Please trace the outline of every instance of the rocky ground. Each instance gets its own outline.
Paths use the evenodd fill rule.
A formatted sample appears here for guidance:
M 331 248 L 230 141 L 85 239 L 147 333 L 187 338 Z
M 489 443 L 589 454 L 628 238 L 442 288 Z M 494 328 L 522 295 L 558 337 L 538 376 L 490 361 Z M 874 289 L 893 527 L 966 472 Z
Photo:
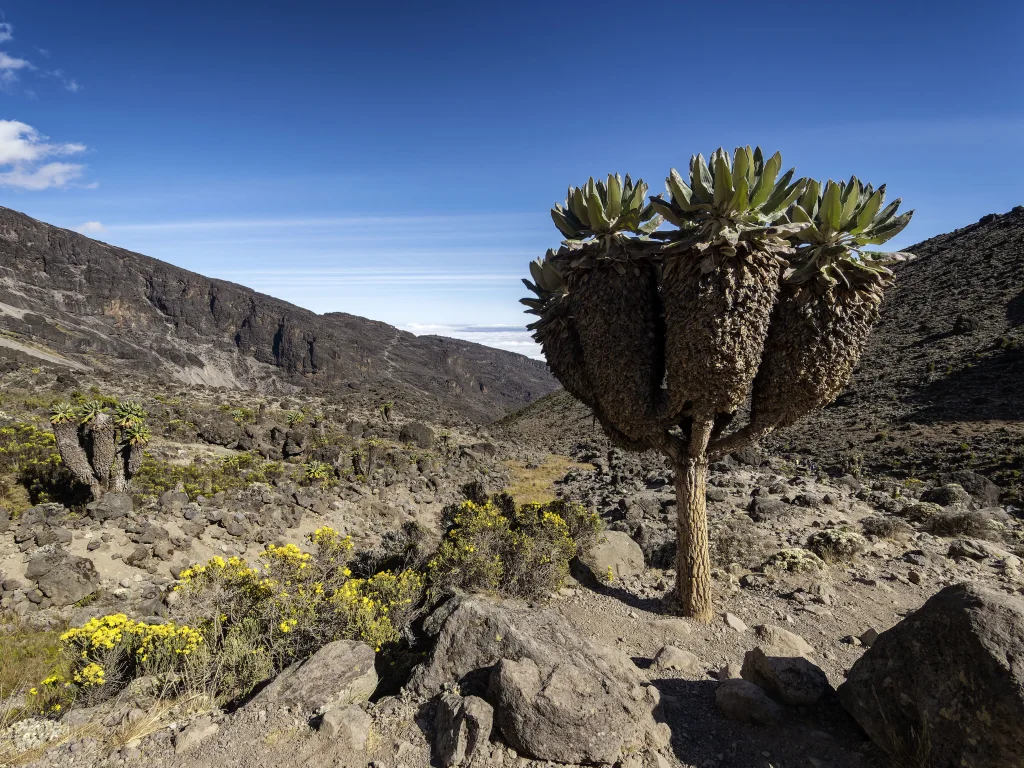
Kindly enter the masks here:
M 447 764 L 542 766 L 616 761 L 624 767 L 812 768 L 885 765 L 886 756 L 845 710 L 834 690 L 877 638 L 946 586 L 966 582 L 1012 596 L 1022 591 L 1019 509 L 1000 505 L 1000 489 L 980 475 L 961 471 L 940 485 L 827 473 L 818 467 L 748 451 L 715 465 L 708 485 L 717 617 L 707 626 L 673 616 L 674 500 L 671 475 L 658 457 L 626 455 L 589 436 L 584 422 L 558 430 L 556 445 L 510 433 L 509 423 L 487 432 L 466 422 L 427 424 L 429 448 L 402 441 L 401 405 L 390 423 L 357 404 L 275 402 L 263 425 L 239 426 L 214 405 L 242 393 L 196 390 L 188 406 L 201 415 L 183 437 L 165 428 L 152 451 L 171 460 L 236 454 L 243 447 L 301 461 L 312 455 L 281 422 L 292 406 L 327 407 L 333 429 L 390 440 L 393 461 L 368 481 L 349 474 L 328 490 L 309 486 L 293 475 L 211 494 L 112 495 L 81 508 L 46 502 L 0 517 L 0 608 L 34 625 L 63 627 L 118 610 L 144 618 L 165 615 L 178 569 L 216 554 L 255 556 L 267 542 L 299 542 L 305 533 L 325 523 L 351 534 L 361 548 L 372 549 L 407 522 L 437 534 L 441 510 L 474 481 L 494 492 L 506 484 L 510 466 L 537 467 L 554 447 L 572 468 L 549 492 L 593 507 L 608 523 L 606 541 L 574 568 L 574 579 L 549 600 L 529 605 L 478 598 L 455 600 L 427 619 L 418 650 L 424 660 L 400 688 L 391 679 L 366 701 L 371 684 L 337 676 L 337 669 L 359 669 L 346 648 L 332 651 L 330 680 L 304 680 L 292 694 L 259 695 L 235 710 L 221 711 L 200 700 L 165 704 L 134 688 L 93 711 L 74 710 L 59 720 L 25 720 L 4 731 L 6 747 L 34 765 L 270 766 L 279 764 L 392 768 Z M 36 381 L 35 392 L 61 393 L 63 385 L 51 375 L 18 367 L 6 374 L 5 418 L 30 418 L 34 401 L 16 395 L 20 383 Z M 785 672 L 781 689 L 755 651 L 800 668 Z M 319 716 L 324 696 L 336 703 Z

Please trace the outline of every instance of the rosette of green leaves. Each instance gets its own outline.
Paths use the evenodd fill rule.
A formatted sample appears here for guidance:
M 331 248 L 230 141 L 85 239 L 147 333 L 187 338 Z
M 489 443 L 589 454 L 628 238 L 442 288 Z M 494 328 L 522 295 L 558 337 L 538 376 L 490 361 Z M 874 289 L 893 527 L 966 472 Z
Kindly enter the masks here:
M 559 313 L 568 290 L 558 261 L 565 261 L 565 255 L 549 249 L 544 257 L 532 261 L 529 266 L 532 280 L 523 279 L 523 283 L 535 296 L 519 300 L 527 307 L 526 313 L 537 315 L 540 319 L 529 325 L 529 329 L 534 330 L 553 320 Z
M 912 217 L 913 211 L 897 215 L 901 198 L 885 205 L 885 184 L 875 190 L 870 184 L 862 184 L 854 175 L 848 182 L 828 180 L 823 187 L 818 181 L 810 181 L 798 200 L 789 209 L 788 216 L 794 222 L 806 224 L 804 228 L 789 237 L 796 249 L 790 260 L 791 267 L 784 280 L 791 284 L 805 284 L 813 282 L 822 289 L 860 290 L 880 292 L 893 274 L 885 265 L 905 260 L 912 255 L 903 252 L 881 253 L 867 248 L 885 243 L 905 229 Z
M 722 147 L 713 152 L 708 162 L 700 153 L 690 158 L 689 183 L 673 168 L 666 180 L 667 200 L 660 195 L 650 199 L 651 208 L 680 230 L 669 237 L 674 240 L 685 240 L 688 247 L 695 246 L 700 252 L 712 248 L 721 256 L 735 256 L 741 243 L 754 247 L 774 246 L 784 248 L 786 236 L 801 228 L 789 222 L 786 215 L 787 209 L 802 192 L 806 183 L 805 179 L 793 180 L 794 168 L 779 176 L 783 157 L 777 152 L 766 160 L 760 147 L 737 147 L 732 155 Z
M 556 205 L 551 211 L 552 220 L 567 240 L 585 240 L 591 238 L 606 238 L 627 233 L 647 236 L 660 226 L 661 220 L 644 200 L 649 186 L 640 179 L 634 184 L 628 174 L 623 178 L 617 174 L 609 174 L 606 181 L 595 181 L 592 176 L 583 187 L 569 187 L 564 205 Z

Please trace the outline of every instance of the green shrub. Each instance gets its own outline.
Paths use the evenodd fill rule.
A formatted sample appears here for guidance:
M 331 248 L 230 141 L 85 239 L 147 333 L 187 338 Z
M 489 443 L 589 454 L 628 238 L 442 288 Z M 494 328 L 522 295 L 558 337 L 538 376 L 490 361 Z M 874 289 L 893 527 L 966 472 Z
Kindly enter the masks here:
M 763 565 L 764 570 L 774 570 L 800 573 L 824 569 L 824 563 L 818 555 L 808 550 L 800 548 L 786 548 L 772 555 Z
M 158 460 L 149 453 L 145 454 L 139 471 L 133 480 L 133 490 L 139 496 L 158 496 L 164 492 L 175 488 L 180 484 L 191 499 L 201 494 L 209 494 L 245 488 L 254 483 L 269 483 L 284 476 L 289 470 L 283 463 L 265 460 L 256 453 L 246 452 L 220 459 L 210 460 L 197 459 L 187 465 L 180 465 Z
M 570 526 L 559 512 L 568 512 L 583 535 L 588 536 L 594 523 L 585 522 L 585 516 L 570 506 L 559 503 L 543 505 L 529 504 L 515 509 L 503 508 L 490 501 L 483 504 L 468 501 L 459 506 L 437 551 L 426 566 L 432 599 L 451 589 L 497 594 L 505 597 L 544 598 L 559 588 L 568 574 L 568 564 L 577 551 L 577 544 L 570 535 Z
M 807 548 L 827 563 L 845 562 L 851 560 L 866 548 L 866 540 L 860 534 L 845 528 L 833 528 L 816 532 L 809 537 L 807 543 Z
M 898 540 L 908 537 L 913 531 L 910 525 L 903 520 L 896 518 L 880 515 L 874 515 L 864 519 L 861 524 L 864 534 L 886 539 Z
M 927 531 L 933 535 L 945 537 L 953 537 L 962 536 L 996 541 L 1004 538 L 1005 526 L 982 512 L 973 510 L 952 510 L 948 511 L 940 510 L 930 517 L 927 521 Z
M 17 512 L 22 507 L 53 500 L 75 501 L 68 496 L 73 486 L 73 478 L 63 464 L 57 451 L 53 433 L 48 429 L 42 429 L 29 422 L 16 422 L 0 428 L 0 504 L 10 507 L 9 511 Z M 24 493 L 17 493 L 17 485 L 24 489 Z
M 747 515 L 731 517 L 711 526 L 710 535 L 710 553 L 712 564 L 717 567 L 723 568 L 735 563 L 748 568 L 752 568 L 761 563 L 767 554 L 767 549 L 763 533 Z

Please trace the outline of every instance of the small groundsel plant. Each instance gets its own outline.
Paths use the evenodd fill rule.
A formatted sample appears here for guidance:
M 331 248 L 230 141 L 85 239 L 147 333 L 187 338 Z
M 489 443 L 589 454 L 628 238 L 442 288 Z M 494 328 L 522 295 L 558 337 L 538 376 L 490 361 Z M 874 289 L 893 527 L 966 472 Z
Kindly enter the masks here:
M 468 500 L 456 509 L 437 552 L 426 565 L 430 599 L 436 599 L 451 590 L 496 594 L 503 597 L 544 598 L 562 586 L 569 572 L 569 562 L 581 547 L 590 547 L 601 531 L 600 518 L 581 506 L 560 502 L 521 505 L 497 504 L 491 500 L 481 504 Z

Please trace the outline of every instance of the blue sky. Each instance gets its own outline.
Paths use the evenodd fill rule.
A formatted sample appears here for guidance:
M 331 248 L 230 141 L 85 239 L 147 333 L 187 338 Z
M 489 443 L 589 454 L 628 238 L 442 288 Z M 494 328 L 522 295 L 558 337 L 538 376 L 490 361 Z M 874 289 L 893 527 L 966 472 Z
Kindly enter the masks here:
M 918 212 L 896 248 L 1024 203 L 1024 45 L 1024 4 L 1018 0 L 961 2 L 705 3 L 428 3 L 262 2 L 90 3 L 49 0 L 0 0 L 0 204 L 211 276 L 228 278 L 319 312 L 345 310 L 420 332 L 438 331 L 533 354 L 518 301 L 526 263 L 559 240 L 546 212 L 571 185 L 610 171 L 645 177 L 657 193 L 670 166 L 684 168 L 691 153 L 750 143 L 782 151 L 786 165 L 818 178 L 857 176 L 888 188 Z

